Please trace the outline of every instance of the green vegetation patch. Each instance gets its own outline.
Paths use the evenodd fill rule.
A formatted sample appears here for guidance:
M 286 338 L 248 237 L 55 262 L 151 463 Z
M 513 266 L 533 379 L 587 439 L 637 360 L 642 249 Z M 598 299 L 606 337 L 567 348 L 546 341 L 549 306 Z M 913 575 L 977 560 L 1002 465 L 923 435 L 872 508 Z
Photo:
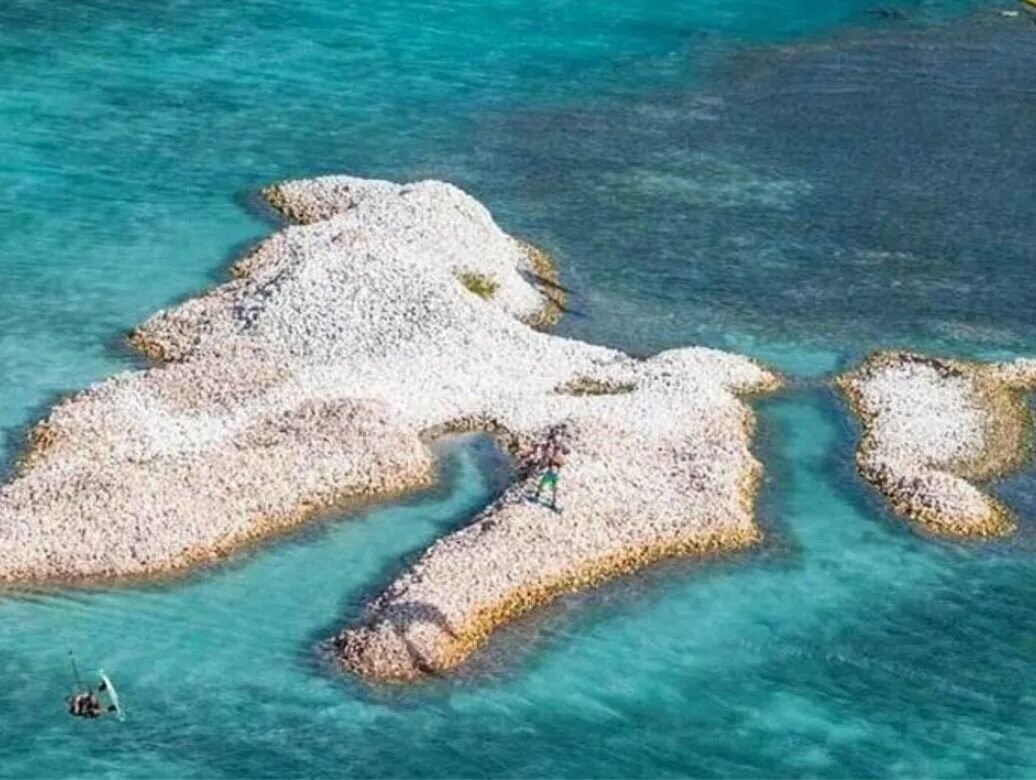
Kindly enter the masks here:
M 616 395 L 629 393 L 635 391 L 635 385 L 631 383 L 614 382 L 586 377 L 578 377 L 557 388 L 556 392 L 569 395 L 584 396 Z
M 457 275 L 458 279 L 468 290 L 482 298 L 488 300 L 496 293 L 499 288 L 499 283 L 490 277 L 483 274 L 471 272 L 464 272 Z

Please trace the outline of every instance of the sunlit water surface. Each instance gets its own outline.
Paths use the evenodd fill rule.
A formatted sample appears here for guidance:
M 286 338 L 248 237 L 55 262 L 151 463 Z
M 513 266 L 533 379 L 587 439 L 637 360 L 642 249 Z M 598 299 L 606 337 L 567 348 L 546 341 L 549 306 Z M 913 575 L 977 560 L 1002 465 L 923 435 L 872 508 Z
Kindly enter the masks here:
M 626 2 L 619 7 L 551 2 L 225 4 L 194 2 L 14 2 L 0 6 L 0 447 L 9 464 L 28 425 L 58 397 L 135 364 L 120 336 L 149 313 L 217 282 L 229 259 L 272 228 L 253 193 L 272 179 L 326 172 L 455 179 L 490 205 L 507 229 L 531 237 L 555 254 L 573 298 L 562 332 L 644 353 L 690 342 L 733 348 L 773 362 L 792 376 L 791 389 L 760 404 L 759 454 L 768 470 L 760 511 L 767 541 L 756 551 L 718 561 L 670 563 L 592 594 L 570 598 L 502 632 L 463 674 L 415 688 L 369 688 L 327 667 L 318 647 L 433 538 L 464 523 L 502 488 L 508 467 L 486 438 L 442 443 L 443 482 L 435 491 L 325 524 L 184 580 L 135 589 L 27 593 L 0 600 L 0 771 L 5 776 L 567 775 L 910 776 L 1031 776 L 1036 768 L 1034 523 L 1036 476 L 1025 472 L 997 488 L 1021 515 L 1020 534 L 1003 544 L 955 545 L 922 538 L 891 517 L 852 474 L 853 427 L 821 378 L 877 346 L 898 345 L 988 358 L 1033 351 L 1032 181 L 1036 181 L 1036 29 L 968 3 L 900 2 L 905 21 L 867 14 L 867 2 Z M 103 666 L 120 684 L 127 720 L 83 723 L 63 715 L 71 648 L 86 669 Z

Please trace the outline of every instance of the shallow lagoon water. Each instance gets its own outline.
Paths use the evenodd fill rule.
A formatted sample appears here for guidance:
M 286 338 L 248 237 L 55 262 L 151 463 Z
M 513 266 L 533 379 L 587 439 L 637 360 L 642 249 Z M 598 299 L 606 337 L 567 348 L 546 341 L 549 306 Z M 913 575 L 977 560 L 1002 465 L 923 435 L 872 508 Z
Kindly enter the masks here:
M 446 444 L 443 487 L 409 501 L 328 524 L 177 584 L 125 590 L 37 594 L 3 605 L 4 773 L 14 776 L 92 773 L 175 776 L 288 776 L 292 775 L 579 776 L 1024 775 L 1036 760 L 1031 737 L 1032 691 L 1024 682 L 1036 648 L 1026 627 L 1034 616 L 1032 550 L 932 544 L 877 513 L 848 470 L 852 443 L 826 390 L 764 403 L 761 451 L 771 468 L 762 508 L 768 540 L 753 552 L 718 561 L 673 562 L 590 595 L 574 596 L 506 630 L 462 674 L 413 688 L 364 686 L 329 669 L 315 648 L 405 560 L 437 535 L 461 523 L 499 490 L 507 470 L 488 439 L 470 438 Z M 61 699 L 71 681 L 66 648 L 81 647 L 80 664 L 103 662 L 120 683 L 126 721 L 80 722 L 62 716 Z
M 689 342 L 726 346 L 771 360 L 793 376 L 792 389 L 762 404 L 759 452 L 769 471 L 760 510 L 768 537 L 760 549 L 727 559 L 667 564 L 589 595 L 573 597 L 504 631 L 464 674 L 416 688 L 369 688 L 328 669 L 315 649 L 432 538 L 464 522 L 498 491 L 507 469 L 484 438 L 445 443 L 441 489 L 284 538 L 193 578 L 142 588 L 21 594 L 0 601 L 0 774 L 9 776 L 482 775 L 1027 776 L 1036 769 L 1036 692 L 1027 674 L 1036 658 L 1032 472 L 1014 477 L 999 489 L 1023 516 L 1018 537 L 993 545 L 954 545 L 922 538 L 892 518 L 851 473 L 854 430 L 837 401 L 816 379 L 877 345 L 893 344 L 979 355 L 1017 355 L 1033 348 L 1027 189 L 1035 171 L 1031 102 L 1035 37 L 1026 26 L 983 12 L 965 19 L 973 3 L 902 3 L 911 20 L 888 23 L 865 13 L 867 3 L 624 3 L 622 10 L 554 3 L 333 4 L 311 0 L 285 10 L 267 2 L 232 8 L 197 2 L 3 4 L 0 22 L 0 324 L 0 448 L 13 458 L 26 427 L 58 396 L 137 363 L 119 338 L 151 311 L 215 283 L 228 261 L 272 224 L 251 198 L 258 186 L 281 177 L 340 171 L 405 178 L 425 175 L 457 180 L 487 202 L 507 226 L 554 251 L 574 300 L 562 332 L 643 352 Z M 70 650 L 116 677 L 128 710 L 127 722 L 80 723 L 63 716 Z

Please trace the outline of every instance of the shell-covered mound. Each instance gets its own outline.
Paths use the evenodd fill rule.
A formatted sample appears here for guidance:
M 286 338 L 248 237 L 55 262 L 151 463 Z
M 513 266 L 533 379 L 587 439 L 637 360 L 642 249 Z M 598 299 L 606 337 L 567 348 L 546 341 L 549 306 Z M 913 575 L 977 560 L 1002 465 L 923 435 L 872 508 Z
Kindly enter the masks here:
M 1036 386 L 1036 360 L 1023 359 L 1007 363 L 980 364 L 895 352 L 879 353 L 837 380 L 864 428 L 857 456 L 858 471 L 886 496 L 898 513 L 937 534 L 956 536 L 1001 536 L 1012 532 L 1015 524 L 1006 506 L 971 483 L 988 481 L 1020 467 L 1027 455 L 1031 416 L 1023 394 Z
M 498 625 L 565 592 L 643 567 L 660 557 L 746 546 L 760 537 L 752 518 L 755 490 L 761 468 L 748 449 L 753 416 L 736 394 L 772 389 L 776 378 L 745 359 L 706 350 L 687 349 L 664 353 L 642 363 L 621 357 L 597 370 L 597 382 L 621 388 L 613 394 L 576 395 L 561 393 L 546 399 L 544 420 L 565 422 L 571 456 L 561 472 L 558 513 L 533 497 L 536 473 L 514 487 L 469 526 L 435 543 L 420 560 L 369 606 L 361 626 L 342 632 L 335 643 L 348 669 L 376 679 L 408 679 L 447 669 L 462 661 Z M 536 431 L 507 416 L 504 427 L 525 434 Z
M 163 366 L 116 376 L 58 405 L 34 433 L 18 477 L 0 489 L 0 582 L 148 575 L 190 565 L 305 519 L 350 496 L 379 496 L 428 482 L 435 470 L 424 440 L 444 430 L 491 429 L 513 443 L 534 440 L 557 423 L 569 426 L 572 452 L 562 478 L 563 514 L 521 499 L 518 487 L 469 529 L 446 539 L 372 607 L 370 628 L 343 639 L 344 659 L 357 670 L 379 677 L 404 677 L 457 662 L 494 624 L 556 592 L 642 565 L 660 555 L 744 544 L 757 537 L 750 509 L 759 466 L 748 450 L 752 416 L 738 395 L 772 389 L 778 379 L 746 358 L 705 349 L 674 350 L 644 361 L 613 350 L 548 335 L 528 326 L 560 302 L 545 256 L 502 232 L 482 205 L 452 185 L 431 181 L 405 185 L 342 176 L 279 185 L 266 192 L 271 204 L 302 224 L 279 230 L 233 267 L 233 280 L 148 320 L 131 340 Z M 415 608 L 443 630 L 415 621 Z

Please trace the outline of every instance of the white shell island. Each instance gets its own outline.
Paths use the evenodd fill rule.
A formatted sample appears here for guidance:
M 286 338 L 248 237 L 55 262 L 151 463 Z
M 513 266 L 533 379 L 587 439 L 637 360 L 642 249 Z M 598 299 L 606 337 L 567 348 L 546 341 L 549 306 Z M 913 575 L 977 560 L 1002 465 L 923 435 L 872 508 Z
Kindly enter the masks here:
M 897 513 L 935 535 L 959 537 L 995 537 L 1013 533 L 1016 523 L 1008 507 L 977 486 L 1018 469 L 1027 461 L 1032 420 L 1024 395 L 1036 387 L 1036 360 L 1023 359 L 1002 363 L 980 363 L 943 359 L 905 352 L 881 352 L 836 381 L 862 425 L 863 433 L 856 456 L 860 474 L 885 496 Z
M 760 539 L 753 508 L 762 468 L 750 450 L 755 420 L 746 399 L 778 388 L 781 377 L 745 357 L 704 348 L 675 349 L 644 359 L 543 332 L 560 312 L 564 297 L 547 255 L 501 231 L 485 207 L 455 186 L 433 180 L 407 184 L 335 176 L 271 186 L 265 196 L 293 224 L 273 234 L 232 267 L 232 280 L 153 317 L 132 334 L 132 342 L 156 362 L 152 368 L 120 374 L 58 404 L 34 430 L 16 476 L 0 489 L 0 581 L 9 585 L 151 577 L 218 560 L 231 551 L 360 499 L 375 500 L 430 483 L 437 475 L 428 440 L 449 431 L 487 430 L 511 447 L 538 441 L 552 426 L 565 426 L 569 454 L 561 477 L 560 512 L 528 498 L 528 483 L 515 484 L 467 527 L 436 542 L 333 641 L 346 668 L 378 680 L 409 680 L 459 665 L 500 624 L 568 590 L 584 588 L 666 557 L 741 548 Z

